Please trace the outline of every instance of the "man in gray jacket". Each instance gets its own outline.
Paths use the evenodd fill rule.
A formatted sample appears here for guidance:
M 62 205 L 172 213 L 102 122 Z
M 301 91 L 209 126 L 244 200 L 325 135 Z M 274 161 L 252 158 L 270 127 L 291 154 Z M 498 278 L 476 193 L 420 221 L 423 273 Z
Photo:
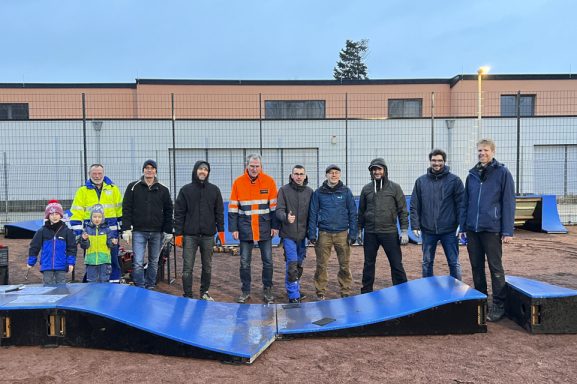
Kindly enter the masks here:
M 407 282 L 407 277 L 402 262 L 402 254 L 400 246 L 408 244 L 408 212 L 404 194 L 400 186 L 388 179 L 388 170 L 383 158 L 375 158 L 369 165 L 372 181 L 363 187 L 360 196 L 358 222 L 359 231 L 358 236 L 358 243 L 362 242 L 362 232 L 364 228 L 364 263 L 361 293 L 372 292 L 375 276 L 375 266 L 378 250 L 382 245 L 390 264 L 393 285 Z M 399 219 L 401 230 L 401 236 L 398 235 L 397 218 Z
M 289 183 L 280 188 L 277 197 L 277 203 L 276 216 L 280 223 L 280 229 L 279 236 L 283 239 L 283 243 L 286 263 L 286 269 L 285 284 L 288 298 L 290 303 L 297 303 L 301 301 L 302 297 L 300 291 L 300 280 L 303 270 L 302 266 L 306 253 L 306 241 L 308 214 L 310 202 L 313 191 L 308 185 L 308 179 L 305 169 L 302 165 L 295 165 L 289 178 Z

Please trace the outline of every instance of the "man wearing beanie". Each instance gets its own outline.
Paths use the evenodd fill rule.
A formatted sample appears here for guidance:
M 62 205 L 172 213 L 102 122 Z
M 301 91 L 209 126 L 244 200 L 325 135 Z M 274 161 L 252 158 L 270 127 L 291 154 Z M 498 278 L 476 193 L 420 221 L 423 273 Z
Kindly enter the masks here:
M 197 249 L 200 249 L 202 268 L 200 290 L 200 300 L 214 301 L 208 291 L 210 287 L 212 261 L 215 233 L 224 231 L 224 205 L 220 189 L 214 184 L 209 183 L 210 167 L 209 163 L 204 161 L 197 161 L 192 172 L 192 182 L 182 187 L 175 202 L 175 236 L 183 235 L 183 271 L 182 280 L 184 297 L 193 298 L 192 288 L 193 278 L 193 271 Z
M 352 277 L 349 265 L 350 261 L 350 245 L 354 244 L 356 237 L 357 211 L 353 195 L 350 189 L 340 181 L 341 169 L 336 164 L 331 164 L 326 169 L 326 180 L 313 194 L 310 202 L 308 230 L 308 237 L 311 243 L 315 245 L 316 261 L 316 269 L 314 277 L 315 288 L 318 300 L 324 300 L 328 281 L 327 272 L 327 267 L 332 248 L 335 248 L 339 265 L 338 278 L 341 297 L 347 297 L 351 295 Z
M 158 182 L 157 175 L 157 163 L 153 160 L 146 160 L 143 165 L 143 175 L 140 179 L 129 184 L 125 192 L 122 205 L 123 213 L 123 238 L 128 244 L 132 243 L 134 255 L 132 276 L 135 286 L 150 289 L 155 289 L 159 258 L 162 244 L 171 240 L 173 235 L 173 205 L 169 190 L 166 186 Z M 148 247 L 148 264 L 146 277 L 144 273 L 144 255 Z
M 368 167 L 372 181 L 364 186 L 361 192 L 359 204 L 358 239 L 363 242 L 364 250 L 364 262 L 361 293 L 372 292 L 375 278 L 375 267 L 376 259 L 379 248 L 383 247 L 391 268 L 392 284 L 396 285 L 408 281 L 402 262 L 402 254 L 400 246 L 408 244 L 408 212 L 404 193 L 399 185 L 389 180 L 387 167 L 383 158 L 373 159 Z M 399 238 L 397 226 L 397 218 L 402 232 Z
M 40 254 L 40 270 L 43 275 L 43 283 L 47 285 L 60 284 L 66 284 L 66 273 L 73 271 L 75 263 L 77 249 L 74 232 L 66 226 L 62 219 L 64 215 L 62 206 L 55 200 L 51 200 L 45 210 L 45 223 L 35 234 L 30 244 L 28 262 L 27 264 L 29 269 L 35 265 Z
M 122 219 L 122 195 L 119 189 L 104 173 L 104 166 L 101 164 L 92 164 L 89 169 L 89 178 L 84 185 L 77 190 L 71 208 L 72 215 L 70 221 L 71 226 L 78 239 L 82 235 L 84 227 L 90 223 L 91 217 L 90 207 L 100 203 L 104 208 L 105 223 L 112 232 L 112 237 L 118 237 L 119 224 Z M 121 275 L 120 265 L 118 259 L 118 247 L 114 247 L 111 251 L 111 267 L 110 282 L 119 282 Z

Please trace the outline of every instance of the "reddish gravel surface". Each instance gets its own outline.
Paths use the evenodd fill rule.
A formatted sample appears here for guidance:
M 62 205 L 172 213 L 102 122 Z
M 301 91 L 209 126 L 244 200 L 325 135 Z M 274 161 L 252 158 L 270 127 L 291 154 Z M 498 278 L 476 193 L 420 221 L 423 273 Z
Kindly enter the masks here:
M 577 335 L 532 335 L 510 320 L 506 319 L 488 326 L 488 333 L 469 335 L 344 338 L 330 338 L 276 341 L 251 365 L 229 365 L 214 361 L 78 348 L 8 347 L 0 349 L 0 383 L 166 383 L 246 383 L 261 382 L 297 383 L 320 382 L 343 383 L 410 383 L 419 382 L 442 383 L 539 383 L 546 382 L 577 383 Z M 577 227 L 570 227 L 569 235 L 552 235 L 518 231 L 513 243 L 504 246 L 504 265 L 507 274 L 522 276 L 577 289 Z M 214 254 L 211 295 L 218 301 L 233 301 L 239 293 L 238 256 Z M 0 238 L 0 242 L 10 247 L 10 284 L 25 283 L 24 279 L 28 240 L 12 240 Z M 420 278 L 420 246 L 409 245 L 403 248 L 405 266 L 409 279 Z M 277 302 L 286 301 L 283 285 L 284 268 L 282 254 L 275 249 L 275 287 Z M 309 248 L 303 278 L 303 291 L 313 297 L 314 252 Z M 363 259 L 361 247 L 354 247 L 351 264 L 355 291 L 359 293 Z M 388 264 L 381 250 L 377 264 L 376 289 L 391 285 Z M 328 298 L 336 298 L 338 293 L 336 256 L 332 256 L 329 273 L 330 281 Z M 260 293 L 260 256 L 253 255 L 253 293 Z M 466 249 L 461 248 L 464 282 L 473 285 Z M 171 285 L 161 283 L 158 290 L 170 294 L 181 295 L 180 274 L 177 281 Z M 436 274 L 449 274 L 443 254 L 439 248 Z M 26 283 L 39 283 L 42 277 L 35 267 Z M 196 264 L 194 293 L 198 291 L 200 266 Z M 253 302 L 261 302 L 260 295 L 253 295 Z M 76 276 L 84 274 L 81 262 Z

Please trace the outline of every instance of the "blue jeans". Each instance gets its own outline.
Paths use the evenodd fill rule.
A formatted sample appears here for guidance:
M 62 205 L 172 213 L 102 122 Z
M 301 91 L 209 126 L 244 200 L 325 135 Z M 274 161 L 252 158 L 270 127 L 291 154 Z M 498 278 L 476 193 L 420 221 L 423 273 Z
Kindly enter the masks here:
M 242 293 L 250 293 L 251 289 L 251 262 L 252 250 L 254 246 L 254 241 L 240 241 L 240 277 L 242 284 Z M 272 280 L 273 276 L 272 242 L 273 240 L 266 240 L 262 241 L 258 241 L 263 266 L 262 275 L 263 288 L 270 288 L 273 284 Z
M 303 270 L 302 265 L 306 255 L 306 243 L 305 239 L 298 242 L 284 237 L 283 242 L 284 250 L 286 261 L 286 266 L 285 285 L 289 299 L 300 299 L 300 278 L 302 275 Z
M 113 280 L 114 282 L 118 282 L 122 275 L 122 273 L 119 260 L 119 247 L 114 245 L 111 249 L 111 265 L 110 280 Z
M 150 288 L 156 285 L 157 270 L 163 236 L 163 232 L 149 232 L 133 231 L 132 242 L 133 240 L 133 270 L 132 275 L 135 286 Z M 144 256 L 147 246 L 148 244 L 148 260 L 146 278 L 146 280 L 144 274 Z
M 450 272 L 450 275 L 456 279 L 461 280 L 462 278 L 461 266 L 458 259 L 459 258 L 458 239 L 455 232 L 451 232 L 443 234 L 435 234 L 422 232 L 422 249 L 423 253 L 422 272 L 422 277 L 429 277 L 434 275 L 433 269 L 437 243 L 440 241 L 445 253 Z
M 111 270 L 112 269 L 111 264 L 102 264 L 100 265 L 86 265 L 86 274 L 87 282 L 97 282 L 99 283 L 108 282 L 110 278 Z

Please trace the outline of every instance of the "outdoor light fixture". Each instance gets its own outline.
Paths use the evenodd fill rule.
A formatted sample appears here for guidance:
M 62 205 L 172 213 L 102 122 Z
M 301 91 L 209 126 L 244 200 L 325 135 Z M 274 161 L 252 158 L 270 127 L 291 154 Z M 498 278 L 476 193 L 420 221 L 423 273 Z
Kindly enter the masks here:
M 490 67 L 488 66 L 482 66 L 478 68 L 477 72 L 478 94 L 478 114 L 477 119 L 478 137 L 480 138 L 482 131 L 482 80 L 482 76 L 488 74 Z
M 330 141 L 331 144 L 337 144 L 337 137 L 336 135 L 332 135 Z

